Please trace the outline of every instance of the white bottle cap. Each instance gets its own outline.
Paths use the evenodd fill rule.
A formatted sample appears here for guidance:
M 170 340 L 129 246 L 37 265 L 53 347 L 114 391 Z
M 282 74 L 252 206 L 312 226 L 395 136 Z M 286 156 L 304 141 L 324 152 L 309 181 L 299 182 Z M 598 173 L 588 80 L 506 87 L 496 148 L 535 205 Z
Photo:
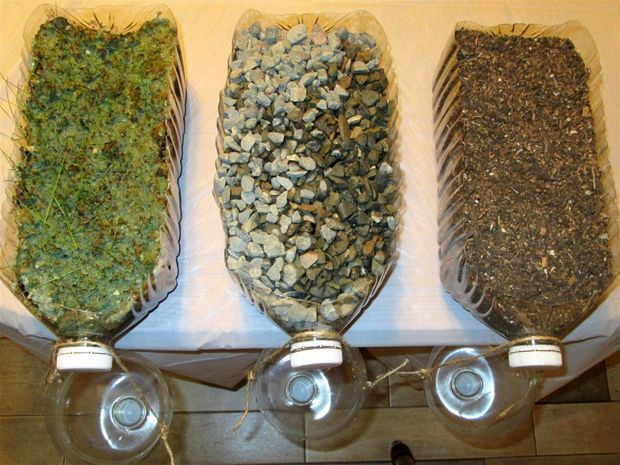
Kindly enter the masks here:
M 563 366 L 561 347 L 551 344 L 537 344 L 535 345 L 520 345 L 514 346 L 509 349 L 509 364 L 511 368 L 557 368 Z
M 318 340 L 313 340 L 298 342 L 291 344 L 291 355 L 290 359 L 292 368 L 330 368 L 339 366 L 343 363 L 342 348 L 340 341 L 325 339 L 320 339 Z
M 56 367 L 58 371 L 95 372 L 102 372 L 111 371 L 113 359 L 109 351 L 101 347 L 86 344 L 62 347 L 58 349 L 56 360 Z

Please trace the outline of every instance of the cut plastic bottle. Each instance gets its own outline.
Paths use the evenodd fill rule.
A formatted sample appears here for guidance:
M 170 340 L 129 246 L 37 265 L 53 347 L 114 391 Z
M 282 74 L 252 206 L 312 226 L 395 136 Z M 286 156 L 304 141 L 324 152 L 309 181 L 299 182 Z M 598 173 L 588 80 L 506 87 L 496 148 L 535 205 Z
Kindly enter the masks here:
M 145 358 L 136 354 L 121 351 L 118 355 L 128 369 L 129 374 L 116 364 L 106 371 L 75 371 L 58 378 L 47 388 L 46 397 L 48 408 L 46 423 L 48 431 L 58 449 L 73 465 L 131 465 L 139 462 L 146 457 L 159 440 L 162 425 L 169 427 L 172 417 L 172 401 L 165 379 L 159 370 Z
M 395 158 L 396 89 L 386 36 L 378 21 L 364 10 L 343 15 L 317 14 L 274 16 L 250 10 L 240 18 L 235 31 L 226 87 L 221 94 L 217 144 L 218 156 L 214 193 L 221 212 L 227 240 L 225 254 L 227 268 L 250 302 L 292 338 L 284 348 L 265 351 L 256 365 L 255 400 L 267 419 L 285 435 L 298 439 L 324 438 L 345 427 L 360 409 L 364 398 L 365 365 L 358 351 L 344 343 L 341 334 L 374 297 L 388 275 L 396 255 L 396 235 L 400 213 L 400 175 Z M 361 91 L 343 51 L 335 54 L 330 64 L 315 62 L 316 72 L 281 78 L 289 84 L 276 86 L 273 54 L 281 54 L 290 47 L 290 53 L 311 56 L 309 48 L 319 51 L 320 44 L 347 44 L 354 40 L 366 59 L 375 56 L 372 66 L 384 85 L 381 93 L 370 89 L 365 100 L 371 106 L 379 100 L 387 116 L 374 133 L 384 141 L 376 165 L 382 172 L 363 180 L 376 197 L 380 192 L 384 199 L 383 211 L 371 214 L 355 203 L 367 193 L 344 193 L 339 177 L 346 164 L 340 160 L 350 148 L 351 127 L 363 119 L 352 108 L 345 114 L 348 96 Z M 325 81 L 336 76 L 349 89 L 323 96 L 331 102 L 306 108 L 305 120 L 292 124 L 303 102 L 327 91 Z M 321 161 L 317 145 L 326 140 L 311 123 L 317 119 L 334 126 L 331 163 Z M 256 79 L 274 85 L 268 95 L 246 105 L 239 95 L 250 95 Z M 369 247 L 368 253 L 353 264 L 355 243 L 363 240 Z M 355 232 L 356 226 L 367 231 L 380 225 L 389 231 L 371 238 Z M 352 262 L 349 275 L 338 274 L 340 259 Z M 323 181 L 314 193 L 306 186 L 319 175 Z M 355 72 L 370 76 L 370 72 L 360 61 Z M 340 199 L 328 207 L 329 195 L 340 192 Z M 273 98 L 273 107 L 258 107 Z M 290 109 L 280 114 L 279 103 Z M 321 273 L 328 275 L 317 285 Z M 358 75 L 357 80 L 364 83 L 364 76 Z M 329 90 L 339 87 L 333 81 Z M 267 133 L 258 127 L 272 128 Z M 333 281 L 336 291 L 328 287 Z M 332 77 L 325 73 L 329 66 Z
M 605 133 L 605 126 L 601 93 L 601 68 L 595 44 L 587 30 L 578 23 L 573 21 L 557 26 L 543 26 L 531 24 L 509 24 L 487 27 L 467 22 L 458 23 L 443 54 L 433 85 L 433 107 L 439 190 L 439 237 L 442 283 L 451 296 L 478 319 L 510 341 L 520 341 L 509 349 L 509 366 L 516 368 L 553 369 L 563 366 L 561 341 L 607 297 L 619 275 L 620 265 L 620 245 L 618 231 L 618 210 Z M 555 295 L 546 300 L 536 298 L 546 284 L 544 278 L 540 280 L 540 287 L 525 295 L 503 291 L 500 295 L 495 288 L 499 278 L 474 273 L 466 251 L 473 238 L 471 221 L 486 221 L 492 225 L 488 227 L 489 235 L 511 234 L 521 238 L 519 246 L 533 248 L 526 225 L 513 231 L 502 231 L 501 221 L 488 215 L 479 219 L 469 217 L 472 207 L 466 205 L 466 193 L 477 187 L 467 177 L 466 169 L 468 165 L 461 91 L 465 91 L 457 68 L 463 53 L 455 36 L 460 30 L 488 32 L 495 36 L 518 37 L 540 40 L 551 37 L 570 39 L 588 71 L 589 107 L 582 110 L 585 116 L 591 113 L 595 155 L 592 178 L 596 180 L 597 170 L 600 176 L 593 189 L 601 189 L 604 205 L 595 214 L 607 223 L 609 229 L 591 241 L 606 240 L 608 247 L 609 278 L 602 283 L 602 289 L 575 300 L 562 295 Z M 594 279 L 576 268 L 567 282 Z M 540 272 L 554 273 L 553 269 L 546 256 L 540 259 Z M 535 228 L 538 236 L 553 242 L 545 228 L 528 225 Z M 570 244 L 562 244 L 564 254 L 579 254 L 581 250 L 570 250 Z M 500 186 L 489 168 L 487 182 Z M 550 246 L 549 252 L 542 246 L 543 254 L 548 253 L 552 259 L 558 253 Z M 532 208 L 536 208 L 544 202 L 542 197 Z M 488 157 L 491 161 L 496 154 L 488 153 Z M 520 265 L 514 272 L 523 272 Z M 493 253 L 485 260 L 493 260 Z
M 436 415 L 451 429 L 461 435 L 472 439 L 499 438 L 506 436 L 520 426 L 529 418 L 541 384 L 541 373 L 530 370 L 517 370 L 510 367 L 506 353 L 483 355 L 491 348 L 485 347 L 435 347 L 429 356 L 426 368 L 437 367 L 425 381 L 424 388 L 428 404 Z

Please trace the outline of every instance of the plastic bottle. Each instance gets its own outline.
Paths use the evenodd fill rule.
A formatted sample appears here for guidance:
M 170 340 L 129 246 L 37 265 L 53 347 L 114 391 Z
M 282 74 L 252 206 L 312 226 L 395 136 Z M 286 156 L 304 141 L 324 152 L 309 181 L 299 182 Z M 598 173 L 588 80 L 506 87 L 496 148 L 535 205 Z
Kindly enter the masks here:
M 172 418 L 172 401 L 167 385 L 161 372 L 145 358 L 130 352 L 119 352 L 119 356 L 129 371 L 129 374 L 116 364 L 106 372 L 71 372 L 55 379 L 46 392 L 47 411 L 46 422 L 48 431 L 58 449 L 73 465 L 130 465 L 140 462 L 157 443 L 160 433 L 159 421 L 168 428 Z
M 527 38 L 557 37 L 570 40 L 589 71 L 588 76 L 589 104 L 596 150 L 595 157 L 598 170 L 593 169 L 592 174 L 596 189 L 602 190 L 604 206 L 595 213 L 606 220 L 609 230 L 597 238 L 606 240 L 609 249 L 610 275 L 598 293 L 578 301 L 571 301 L 558 294 L 554 302 L 542 303 L 530 295 L 499 295 L 494 291 L 493 282 L 475 274 L 470 267 L 465 252 L 469 239 L 465 200 L 466 166 L 464 142 L 464 128 L 461 110 L 461 88 L 458 70 L 458 58 L 461 53 L 453 33 L 444 51 L 433 85 L 433 107 L 439 190 L 439 239 L 442 283 L 451 296 L 481 321 L 514 344 L 509 350 L 509 365 L 515 368 L 553 369 L 563 366 L 561 340 L 595 309 L 612 288 L 620 270 L 620 244 L 618 232 L 618 212 L 613 178 L 610 165 L 601 92 L 601 68 L 595 43 L 587 30 L 577 22 L 571 21 L 561 25 L 545 26 L 530 24 L 506 24 L 486 27 L 469 22 L 457 23 L 455 31 L 462 29 L 487 32 L 497 36 L 517 36 Z M 519 247 L 532 247 L 528 238 L 530 233 L 525 229 L 511 233 L 522 238 Z M 579 279 L 594 279 L 580 270 L 574 270 L 576 276 L 583 274 Z M 580 253 L 568 249 L 569 245 L 564 244 L 564 253 Z M 600 172 L 600 179 L 596 181 L 595 171 Z M 542 277 L 540 287 L 546 286 Z M 561 240 L 550 238 L 549 243 Z
M 532 370 L 514 369 L 509 366 L 507 354 L 503 352 L 484 355 L 490 348 L 486 347 L 435 347 L 427 360 L 427 368 L 437 367 L 425 381 L 424 387 L 428 404 L 436 415 L 451 429 L 464 436 L 477 439 L 505 436 L 519 426 L 529 417 L 541 383 L 540 373 Z

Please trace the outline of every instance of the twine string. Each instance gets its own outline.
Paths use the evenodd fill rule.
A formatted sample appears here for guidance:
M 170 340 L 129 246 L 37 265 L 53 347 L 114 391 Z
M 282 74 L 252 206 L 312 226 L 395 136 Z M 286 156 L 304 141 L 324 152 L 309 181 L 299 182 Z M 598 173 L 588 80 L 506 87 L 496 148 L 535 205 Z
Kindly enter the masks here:
M 436 371 L 441 368 L 458 365 L 493 355 L 499 354 L 509 349 L 514 346 L 520 345 L 532 341 L 543 341 L 558 345 L 562 342 L 559 338 L 550 336 L 540 336 L 532 335 L 510 341 L 506 343 L 492 347 L 476 355 L 457 358 L 444 363 L 439 364 L 432 367 L 422 368 L 412 371 L 401 371 L 410 361 L 407 359 L 395 368 L 378 376 L 372 381 L 367 381 L 365 385 L 366 389 L 372 389 L 380 382 L 386 378 L 394 374 L 419 376 L 423 380 L 428 379 Z
M 375 388 L 381 381 L 395 374 L 419 376 L 423 380 L 429 379 L 432 374 L 440 368 L 457 365 L 492 355 L 501 353 L 514 346 L 534 341 L 543 341 L 559 345 L 561 340 L 555 337 L 530 335 L 496 346 L 482 352 L 478 355 L 458 358 L 432 367 L 422 368 L 412 371 L 402 371 L 411 362 L 407 358 L 396 367 L 378 376 L 373 381 L 366 381 L 364 389 L 370 390 Z M 331 330 L 316 330 L 298 333 L 292 336 L 290 340 L 283 346 L 269 352 L 267 356 L 258 360 L 254 368 L 247 372 L 246 394 L 244 411 L 233 427 L 233 432 L 237 432 L 249 414 L 251 399 L 251 386 L 262 369 L 281 354 L 289 349 L 291 345 L 302 340 L 313 339 L 337 339 L 342 345 L 346 344 L 339 333 Z M 504 412 L 501 416 L 505 416 L 509 412 Z
M 110 353 L 115 361 L 121 369 L 127 375 L 131 385 L 138 397 L 152 414 L 154 415 L 157 421 L 159 438 L 163 443 L 169 458 L 170 465 L 175 465 L 175 461 L 173 452 L 168 440 L 169 433 L 170 431 L 168 427 L 155 411 L 146 397 L 143 391 L 133 379 L 133 375 L 112 347 L 100 342 L 88 340 L 87 345 L 96 346 L 104 349 Z M 58 342 L 53 347 L 50 356 L 50 362 L 46 378 L 46 384 L 51 384 L 58 374 L 56 366 L 57 354 L 59 348 L 73 346 L 80 343 L 79 341 L 73 341 L 71 342 Z

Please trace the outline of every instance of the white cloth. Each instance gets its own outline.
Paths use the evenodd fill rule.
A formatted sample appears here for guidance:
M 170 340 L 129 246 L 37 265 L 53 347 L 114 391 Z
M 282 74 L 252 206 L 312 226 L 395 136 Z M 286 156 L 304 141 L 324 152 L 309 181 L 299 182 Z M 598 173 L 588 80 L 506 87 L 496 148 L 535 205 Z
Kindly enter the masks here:
M 483 344 L 498 343 L 504 340 L 473 318 L 443 292 L 439 280 L 437 250 L 437 190 L 431 109 L 431 82 L 442 51 L 457 21 L 469 20 L 488 25 L 515 22 L 554 24 L 577 19 L 590 31 L 598 47 L 603 70 L 605 108 L 608 140 L 617 187 L 620 186 L 620 39 L 620 12 L 616 1 L 549 1 L 527 2 L 482 1 L 390 2 L 288 2 L 271 0 L 261 3 L 260 9 L 270 13 L 343 12 L 362 7 L 376 16 L 387 33 L 399 86 L 399 121 L 400 161 L 405 180 L 405 210 L 400 238 L 400 255 L 395 270 L 380 294 L 345 334 L 351 345 L 366 347 Z M 191 351 L 276 347 L 286 342 L 287 336 L 247 303 L 228 275 L 223 260 L 224 236 L 220 216 L 211 192 L 216 155 L 215 142 L 219 93 L 224 85 L 235 23 L 245 10 L 254 6 L 254 1 L 171 1 L 167 1 L 180 26 L 187 64 L 188 92 L 184 157 L 181 184 L 183 215 L 179 283 L 177 289 L 148 317 L 119 341 L 116 347 L 155 351 Z M 597 337 L 600 343 L 588 345 L 568 358 L 569 371 L 576 360 L 581 368 L 618 348 L 620 331 L 620 292 L 617 288 L 606 301 L 568 337 L 572 341 Z M 17 82 L 24 24 L 38 1 L 0 2 L 0 72 L 12 82 Z M 0 284 L 0 324 L 26 336 L 52 338 L 51 333 L 19 304 L 6 288 Z M 3 180 L 7 176 L 8 162 L 0 156 L 0 203 L 4 196 Z M 11 135 L 13 122 L 0 112 L 0 132 Z M 71 8 L 89 5 L 85 0 L 57 2 Z M 106 4 L 124 4 L 126 0 L 107 0 Z M 0 135 L 3 149 L 11 142 Z M 13 91 L 9 86 L 0 87 L 2 93 Z M 197 354 L 187 354 L 189 360 Z

